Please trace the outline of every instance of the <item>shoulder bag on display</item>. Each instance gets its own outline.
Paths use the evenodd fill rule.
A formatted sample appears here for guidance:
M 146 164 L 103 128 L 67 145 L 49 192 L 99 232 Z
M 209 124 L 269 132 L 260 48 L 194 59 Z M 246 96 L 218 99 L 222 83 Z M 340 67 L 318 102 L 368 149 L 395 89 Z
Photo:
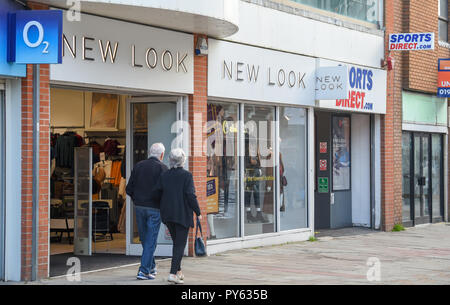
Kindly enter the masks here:
M 205 246 L 202 237 L 202 230 L 199 218 L 197 216 L 197 224 L 195 242 L 195 252 L 196 256 L 205 256 L 206 254 Z M 200 236 L 198 236 L 198 232 L 200 229 Z

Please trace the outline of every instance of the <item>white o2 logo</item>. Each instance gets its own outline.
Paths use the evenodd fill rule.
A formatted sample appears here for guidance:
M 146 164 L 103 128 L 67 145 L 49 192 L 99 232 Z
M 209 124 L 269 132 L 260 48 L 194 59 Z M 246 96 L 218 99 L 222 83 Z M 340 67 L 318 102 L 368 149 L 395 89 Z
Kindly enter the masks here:
M 46 45 L 42 53 L 47 54 L 48 52 L 49 43 L 47 41 L 43 41 L 44 37 L 44 29 L 42 25 L 42 24 L 37 21 L 29 21 L 25 26 L 23 32 L 23 39 L 26 45 L 31 48 L 35 48 L 40 46 L 42 44 Z M 33 27 L 33 26 L 37 28 L 38 32 L 38 39 L 34 42 L 30 42 L 28 34 L 31 27 Z

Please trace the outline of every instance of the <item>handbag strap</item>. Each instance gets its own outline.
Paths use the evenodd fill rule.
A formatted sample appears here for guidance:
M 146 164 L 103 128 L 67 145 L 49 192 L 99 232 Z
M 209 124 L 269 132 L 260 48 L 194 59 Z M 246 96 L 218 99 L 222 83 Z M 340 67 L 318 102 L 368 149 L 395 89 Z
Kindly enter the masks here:
M 196 235 L 196 239 L 198 235 L 198 230 L 200 230 L 201 237 L 202 235 L 202 229 L 200 221 L 198 217 L 197 216 L 197 220 Z

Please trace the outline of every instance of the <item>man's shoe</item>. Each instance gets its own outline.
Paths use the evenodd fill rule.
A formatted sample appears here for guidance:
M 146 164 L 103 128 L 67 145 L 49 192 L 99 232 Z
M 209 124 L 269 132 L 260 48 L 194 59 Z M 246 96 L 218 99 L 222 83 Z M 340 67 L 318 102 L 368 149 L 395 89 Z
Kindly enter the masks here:
M 179 276 L 173 274 L 169 274 L 168 281 L 169 282 L 171 282 L 177 284 L 184 284 L 184 281 L 178 277 Z
M 155 268 L 151 270 L 150 273 L 152 276 L 156 276 L 157 274 L 157 269 Z
M 143 272 L 139 271 L 137 275 L 137 279 L 140 280 L 152 280 L 156 278 L 151 274 L 144 274 Z

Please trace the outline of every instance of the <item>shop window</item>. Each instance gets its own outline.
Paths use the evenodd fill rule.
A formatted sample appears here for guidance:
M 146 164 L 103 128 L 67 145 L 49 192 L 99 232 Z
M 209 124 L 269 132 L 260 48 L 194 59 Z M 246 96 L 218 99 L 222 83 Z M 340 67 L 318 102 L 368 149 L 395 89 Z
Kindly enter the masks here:
M 280 230 L 288 230 L 308 227 L 307 226 L 307 132 L 306 110 L 300 108 L 280 107 L 279 126 L 279 131 L 280 135 L 279 139 L 280 159 L 279 165 L 280 175 L 280 201 L 279 205 L 280 213 Z
M 245 223 L 244 230 L 246 235 L 253 235 L 274 232 L 275 216 L 275 196 L 276 192 L 275 187 L 277 182 L 275 178 L 275 157 L 273 153 L 274 148 L 275 128 L 275 108 L 252 105 L 246 105 L 244 108 L 244 163 L 244 198 L 245 212 L 244 217 Z
M 379 9 L 381 4 L 380 0 L 291 0 L 291 1 L 307 5 L 312 7 L 348 17 L 372 23 L 378 24 L 381 19 Z
M 333 116 L 332 136 L 333 170 L 333 191 L 341 191 L 350 190 L 351 186 L 351 182 L 350 177 L 351 173 L 350 150 L 350 117 L 346 116 Z
M 432 183 L 432 215 L 433 219 L 440 221 L 444 218 L 443 199 L 443 184 L 442 177 L 443 179 L 443 174 L 442 141 L 442 136 L 437 134 L 432 134 L 432 154 L 431 165 L 432 175 L 431 179 Z
M 439 27 L 439 40 L 442 41 L 447 42 L 448 40 L 448 0 L 439 0 L 439 10 L 438 15 L 439 15 L 438 19 Z
M 411 133 L 405 131 L 402 135 L 402 187 L 403 185 L 402 200 L 403 203 L 402 208 L 402 215 L 403 223 L 408 223 L 406 222 L 412 221 L 411 200 L 411 156 L 411 152 L 412 142 Z
M 219 239 L 235 237 L 239 237 L 239 181 L 238 146 L 239 131 L 238 128 L 238 104 L 214 103 L 208 103 L 207 124 L 207 205 L 208 239 Z

